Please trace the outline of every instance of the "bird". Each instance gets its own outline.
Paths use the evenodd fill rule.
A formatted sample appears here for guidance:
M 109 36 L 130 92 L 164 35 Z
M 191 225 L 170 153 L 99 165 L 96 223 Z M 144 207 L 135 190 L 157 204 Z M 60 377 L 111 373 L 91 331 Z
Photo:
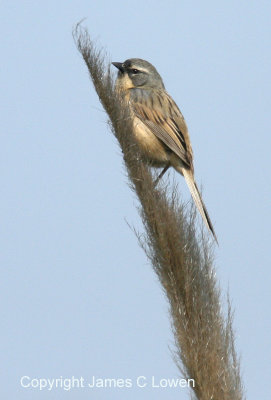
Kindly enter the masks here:
M 217 243 L 217 238 L 210 218 L 194 177 L 193 152 L 187 126 L 184 118 L 180 110 L 175 102 L 166 90 L 162 79 L 155 67 L 148 61 L 138 58 L 130 58 L 123 62 L 112 62 L 113 66 L 118 69 L 118 73 L 115 85 L 115 90 L 124 97 L 129 106 L 133 123 L 133 133 L 136 141 L 142 154 L 142 159 L 153 167 L 163 168 L 157 180 L 161 179 L 167 170 L 172 167 L 183 176 L 187 184 L 195 204 L 205 224 Z

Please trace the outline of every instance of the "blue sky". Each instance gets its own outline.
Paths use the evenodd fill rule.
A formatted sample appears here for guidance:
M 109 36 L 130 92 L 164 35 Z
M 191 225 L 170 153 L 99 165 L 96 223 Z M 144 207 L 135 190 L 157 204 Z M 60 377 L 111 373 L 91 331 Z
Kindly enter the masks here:
M 241 358 L 243 379 L 248 398 L 270 399 L 266 386 L 270 376 L 270 237 L 271 214 L 270 155 L 270 68 L 271 6 L 269 1 L 160 1 L 114 2 L 107 1 L 48 2 L 26 1 L 1 1 L 1 44 L 0 141 L 1 185 L 0 212 L 1 312 L 2 396 L 6 398 L 29 399 L 108 399 L 136 399 L 139 395 L 151 399 L 188 399 L 186 390 L 152 388 L 52 390 L 25 389 L 20 386 L 20 376 L 49 378 L 70 377 L 115 377 L 134 378 L 140 375 L 172 378 L 179 375 L 169 350 L 173 345 L 167 302 L 146 258 L 125 220 L 142 230 L 136 208 L 137 202 L 128 186 L 119 148 L 106 123 L 107 118 L 89 80 L 87 70 L 74 45 L 71 32 L 74 25 L 83 18 L 91 36 L 107 51 L 112 61 L 122 61 L 131 57 L 140 57 L 152 62 L 161 74 L 167 89 L 182 110 L 189 128 L 195 156 L 195 171 L 198 183 L 204 186 L 204 198 L 215 226 L 220 245 L 216 252 L 217 273 L 223 295 L 229 290 L 235 312 L 236 345 Z M 174 176 L 179 180 L 183 198 L 189 198 L 188 191 L 181 177 Z M 166 179 L 172 178 L 175 173 L 171 172 Z

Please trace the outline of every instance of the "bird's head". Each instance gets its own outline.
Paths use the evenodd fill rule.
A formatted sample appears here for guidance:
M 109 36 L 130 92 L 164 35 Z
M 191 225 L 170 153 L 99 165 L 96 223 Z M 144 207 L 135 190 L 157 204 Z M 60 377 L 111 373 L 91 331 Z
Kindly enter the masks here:
M 118 62 L 111 63 L 118 69 L 118 74 L 117 83 L 118 87 L 124 90 L 135 88 L 147 88 L 164 89 L 164 85 L 161 77 L 154 66 L 150 63 L 142 59 L 136 58 L 131 58 L 122 63 Z

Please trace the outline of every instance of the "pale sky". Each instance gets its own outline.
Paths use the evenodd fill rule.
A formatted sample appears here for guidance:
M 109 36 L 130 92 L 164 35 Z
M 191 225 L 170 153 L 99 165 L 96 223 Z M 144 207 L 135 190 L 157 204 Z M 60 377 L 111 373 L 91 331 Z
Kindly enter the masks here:
M 173 342 L 166 300 L 146 257 L 125 220 L 142 231 L 135 197 L 128 187 L 120 150 L 106 122 L 107 118 L 88 77 L 88 72 L 73 42 L 72 29 L 79 20 L 86 18 L 83 25 L 114 62 L 139 56 L 153 63 L 162 76 L 167 89 L 182 110 L 188 125 L 193 146 L 197 181 L 204 186 L 204 198 L 213 221 L 220 245 L 216 250 L 217 275 L 224 298 L 228 289 L 235 312 L 234 324 L 238 353 L 241 357 L 242 376 L 248 399 L 270 400 L 268 384 L 271 373 L 270 255 L 271 197 L 270 172 L 270 137 L 271 3 L 267 1 L 162 1 L 112 2 L 108 0 L 92 1 L 1 1 L 0 25 L 1 35 L 0 150 L 1 222 L 0 227 L 1 259 L 1 392 L 2 398 L 22 400 L 30 399 L 127 399 L 188 399 L 186 389 L 139 387 L 115 389 L 89 388 L 41 390 L 21 387 L 20 377 L 41 378 L 121 378 L 134 380 L 139 376 L 174 379 L 180 375 L 171 355 Z M 171 171 L 164 179 L 179 179 L 183 198 L 190 198 L 182 177 Z

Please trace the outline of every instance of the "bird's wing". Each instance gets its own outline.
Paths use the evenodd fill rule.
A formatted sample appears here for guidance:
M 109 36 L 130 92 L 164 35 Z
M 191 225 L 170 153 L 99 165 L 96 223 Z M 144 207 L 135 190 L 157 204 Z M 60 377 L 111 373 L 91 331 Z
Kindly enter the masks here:
M 131 106 L 135 114 L 155 135 L 159 139 L 173 152 L 178 156 L 185 165 L 193 170 L 193 155 L 187 128 L 186 124 L 181 112 L 176 104 L 166 91 L 162 90 L 136 88 L 131 90 L 130 99 Z

